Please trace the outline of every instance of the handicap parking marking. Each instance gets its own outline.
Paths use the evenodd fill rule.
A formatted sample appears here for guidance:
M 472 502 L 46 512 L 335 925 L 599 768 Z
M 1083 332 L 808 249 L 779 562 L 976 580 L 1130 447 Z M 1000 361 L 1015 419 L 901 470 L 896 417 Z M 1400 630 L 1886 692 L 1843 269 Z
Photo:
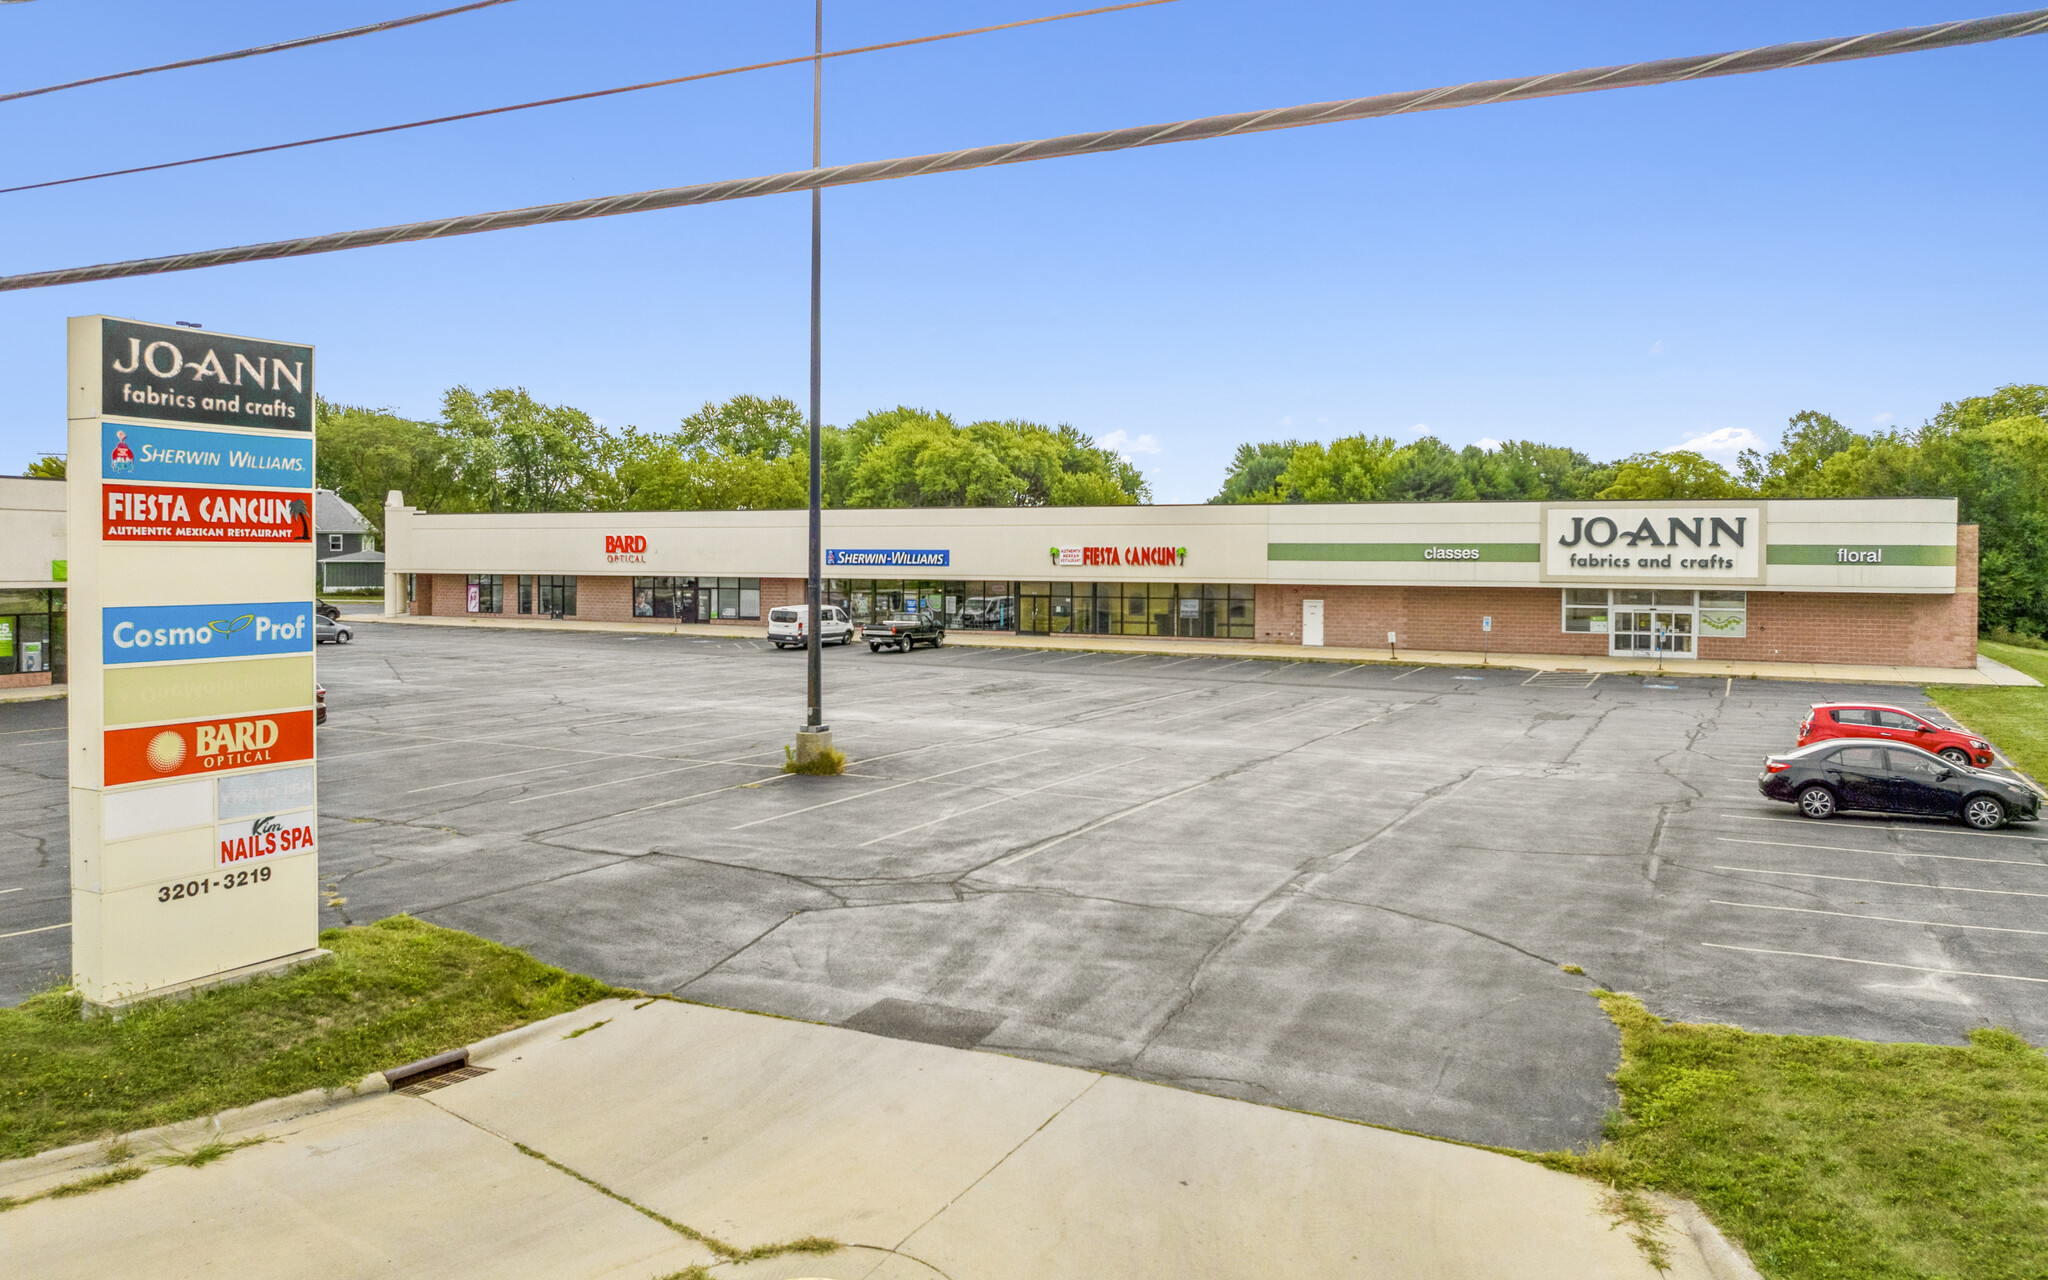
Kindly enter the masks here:
M 1917 920 L 1790 906 L 1736 902 L 1721 900 L 1709 900 L 1711 905 L 1836 917 L 1877 922 L 1896 923 L 1928 927 L 2048 936 L 2048 930 L 2023 929 L 2012 927 Z
M 1962 886 L 1900 882 L 1814 873 L 1717 865 L 1713 869 L 1722 871 L 1779 876 L 1919 889 L 1926 891 L 1957 892 L 1999 896 L 2014 896 L 2034 898 L 2048 898 L 2048 892 L 2041 892 L 1976 888 Z
M 2037 861 L 1972 857 L 1963 855 L 1950 855 L 1889 849 L 1872 849 L 1738 838 L 1718 835 L 1717 840 L 1739 844 L 1853 853 L 1874 856 L 1947 860 L 2004 865 L 2016 865 L 2048 870 L 2048 865 Z
M 1828 961 L 1952 976 L 1961 976 L 2040 983 L 2048 983 L 2048 977 L 2033 977 L 2022 975 L 1951 969 L 1839 956 L 1702 942 L 1701 946 L 1730 951 Z

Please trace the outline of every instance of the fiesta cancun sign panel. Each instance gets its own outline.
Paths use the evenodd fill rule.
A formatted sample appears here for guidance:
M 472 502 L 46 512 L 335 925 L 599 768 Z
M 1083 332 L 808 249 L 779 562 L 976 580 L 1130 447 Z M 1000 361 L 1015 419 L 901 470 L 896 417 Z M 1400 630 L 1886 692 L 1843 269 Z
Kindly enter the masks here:
M 312 535 L 310 494 L 251 492 L 213 488 L 103 484 L 102 537 L 108 541 L 310 542 Z
M 1544 563 L 1547 577 L 1607 581 L 1692 579 L 1706 581 L 1740 581 L 1759 577 L 1764 533 L 1760 507 L 1603 506 L 1578 508 L 1557 506 L 1546 511 Z
M 1050 547 L 1052 564 L 1059 567 L 1179 567 L 1186 565 L 1188 552 L 1185 546 L 1097 546 L 1063 547 Z

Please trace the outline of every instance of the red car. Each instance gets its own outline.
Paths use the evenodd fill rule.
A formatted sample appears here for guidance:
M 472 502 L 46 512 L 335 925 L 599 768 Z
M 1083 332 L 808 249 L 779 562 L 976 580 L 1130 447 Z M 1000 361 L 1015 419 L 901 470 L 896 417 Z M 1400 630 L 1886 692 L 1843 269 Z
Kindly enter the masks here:
M 1938 755 L 1953 764 L 1972 767 L 1989 767 L 1995 760 L 1990 744 L 1968 733 L 1943 728 L 1901 708 L 1876 704 L 1814 704 L 1800 727 L 1797 743 L 1802 747 L 1825 740 L 1844 738 L 1890 739 Z
M 324 724 L 327 719 L 327 692 L 324 686 L 316 682 L 315 692 L 316 696 L 316 724 Z

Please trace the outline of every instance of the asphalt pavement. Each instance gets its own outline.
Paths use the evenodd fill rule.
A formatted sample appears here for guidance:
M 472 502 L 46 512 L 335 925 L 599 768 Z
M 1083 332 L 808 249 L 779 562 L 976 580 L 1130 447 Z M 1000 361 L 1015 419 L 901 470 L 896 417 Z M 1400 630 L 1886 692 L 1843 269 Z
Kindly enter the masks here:
M 1953 1041 L 1989 1022 L 2048 1039 L 2048 963 L 2040 958 L 2048 834 L 2029 826 L 1981 836 L 1938 822 L 1852 818 L 1812 824 L 1755 793 L 1761 755 L 1787 746 L 1807 703 L 1861 696 L 1922 707 L 1912 689 L 1020 650 L 828 651 L 826 712 L 852 767 L 838 779 L 778 772 L 803 710 L 803 656 L 748 639 L 378 627 L 319 655 L 333 715 L 320 736 L 324 920 L 339 924 L 405 911 L 523 947 L 549 961 L 642 989 L 947 1046 L 971 1047 L 1466 1140 L 1542 1149 L 1597 1139 L 1618 1043 L 1588 988 L 1633 990 L 1666 1017 L 1886 1040 Z M 64 972 L 62 704 L 0 705 L 0 957 L 0 999 L 13 1000 Z

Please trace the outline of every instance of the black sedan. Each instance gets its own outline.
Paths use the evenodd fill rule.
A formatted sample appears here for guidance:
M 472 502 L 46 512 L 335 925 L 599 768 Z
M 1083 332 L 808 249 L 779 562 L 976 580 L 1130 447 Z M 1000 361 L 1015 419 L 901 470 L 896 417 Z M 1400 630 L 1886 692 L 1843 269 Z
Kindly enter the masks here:
M 1990 831 L 2013 819 L 2037 819 L 2042 796 L 2023 782 L 1991 772 L 1954 764 L 1917 748 L 1900 744 L 1874 745 L 1836 739 L 1766 758 L 1764 772 L 1758 776 L 1758 790 L 1768 798 L 1794 804 L 1809 818 L 1827 819 L 1839 811 L 1854 810 L 1959 818 L 1978 831 Z

